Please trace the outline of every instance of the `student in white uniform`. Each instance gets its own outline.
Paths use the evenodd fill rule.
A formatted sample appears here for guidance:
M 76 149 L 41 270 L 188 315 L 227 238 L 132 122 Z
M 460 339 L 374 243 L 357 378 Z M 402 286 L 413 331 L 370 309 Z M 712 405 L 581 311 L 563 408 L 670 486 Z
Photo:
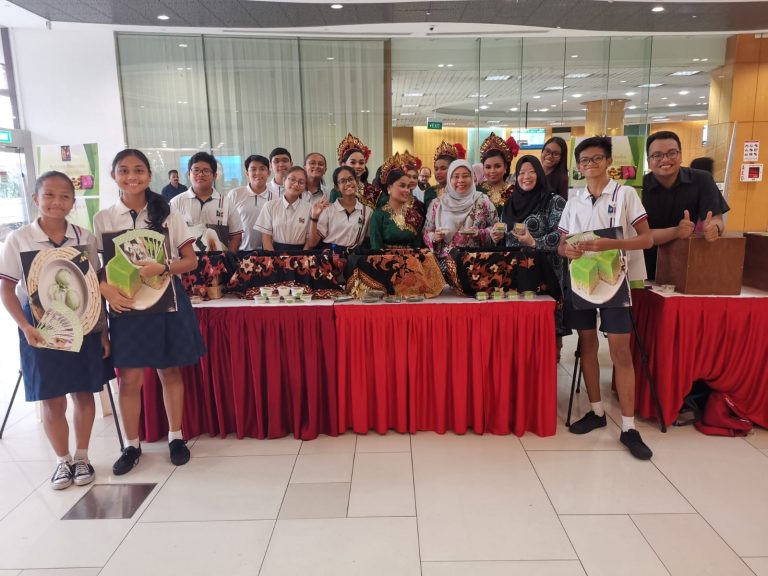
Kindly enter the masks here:
M 307 189 L 303 195 L 302 199 L 308 202 L 312 205 L 324 199 L 328 199 L 328 193 L 323 182 L 323 178 L 327 170 L 327 160 L 323 154 L 316 152 L 311 152 L 305 156 L 304 168 L 307 174 Z
M 373 211 L 358 201 L 356 196 L 357 188 L 357 181 L 354 169 L 342 165 L 335 170 L 332 177 L 335 189 L 340 192 L 340 197 L 332 205 L 326 201 L 318 202 L 312 208 L 310 223 L 310 238 L 309 247 L 314 247 L 322 242 L 321 247 L 326 248 L 353 248 L 358 246 L 364 241 Z
M 268 188 L 273 194 L 282 195 L 285 188 L 285 180 L 288 171 L 293 165 L 291 153 L 286 149 L 281 147 L 277 147 L 270 152 L 269 159 L 273 175 L 273 179 L 268 182 Z
M 127 473 L 138 463 L 142 452 L 139 440 L 139 419 L 141 411 L 141 392 L 146 368 L 156 369 L 163 387 L 163 396 L 169 427 L 168 441 L 171 462 L 178 466 L 188 463 L 190 455 L 181 431 L 184 402 L 184 385 L 180 367 L 197 363 L 205 353 L 201 333 L 189 299 L 182 286 L 179 275 L 197 268 L 197 257 L 193 248 L 194 239 L 181 215 L 160 196 L 148 188 L 151 178 L 149 161 L 140 150 L 126 149 L 117 154 L 113 161 L 111 174 L 120 189 L 120 199 L 112 206 L 97 213 L 93 220 L 99 246 L 103 251 L 103 233 L 135 229 L 151 229 L 168 235 L 172 257 L 164 264 L 153 262 L 141 265 L 141 276 L 170 275 L 175 285 L 177 308 L 175 312 L 161 312 L 141 314 L 122 314 L 134 307 L 134 300 L 122 291 L 102 280 L 100 286 L 101 292 L 110 305 L 110 334 L 114 364 L 120 373 L 120 405 L 127 444 L 121 456 L 113 465 L 113 474 L 120 475 Z
M 97 239 L 86 230 L 67 222 L 66 217 L 75 205 L 75 190 L 69 177 L 61 172 L 46 172 L 38 178 L 32 198 L 41 215 L 35 221 L 10 233 L 0 252 L 0 294 L 5 307 L 19 328 L 20 357 L 26 401 L 42 401 L 43 428 L 57 459 L 57 466 L 50 480 L 52 488 L 58 490 L 66 488 L 72 484 L 85 485 L 93 481 L 96 473 L 88 458 L 88 448 L 95 415 L 94 393 L 101 391 L 106 380 L 114 374 L 104 374 L 103 359 L 110 354 L 105 321 L 100 322 L 102 328 L 84 336 L 79 353 L 38 347 L 45 342 L 45 337 L 35 327 L 23 274 L 20 253 L 68 246 L 85 247 L 94 270 L 98 269 Z M 74 423 L 76 450 L 73 458 L 69 448 L 69 427 L 66 417 L 68 393 L 74 402 Z
M 645 279 L 645 266 L 642 250 L 653 246 L 653 237 L 647 221 L 647 215 L 634 188 L 610 180 L 607 171 L 612 162 L 612 145 L 609 137 L 592 137 L 582 141 L 575 149 L 575 157 L 581 172 L 586 178 L 586 188 L 578 191 L 569 199 L 562 213 L 559 225 L 561 237 L 558 253 L 570 260 L 581 257 L 583 253 L 619 249 L 627 253 L 629 281 Z M 634 424 L 635 397 L 635 380 L 630 341 L 632 326 L 631 307 L 616 308 L 600 308 L 601 331 L 608 333 L 608 340 L 622 416 L 620 440 L 636 458 L 646 460 L 652 458 L 652 451 L 642 440 Z M 567 327 L 578 331 L 583 374 L 592 410 L 570 426 L 570 433 L 584 434 L 608 424 L 601 399 L 596 310 L 576 310 L 573 305 L 570 277 L 565 275 L 564 322 Z M 623 239 L 600 238 L 573 246 L 565 241 L 569 234 L 618 227 L 623 229 Z
M 306 173 L 302 167 L 294 166 L 288 170 L 285 180 L 285 190 L 282 196 L 267 203 L 258 218 L 255 227 L 262 235 L 264 250 L 301 250 L 307 248 L 311 205 L 301 199 L 302 195 L 306 188 Z
M 198 238 L 195 247 L 200 251 L 215 250 L 227 250 L 237 253 L 241 244 L 243 229 L 240 217 L 234 205 L 213 186 L 217 175 L 217 163 L 214 156 L 205 152 L 198 152 L 191 157 L 188 163 L 188 174 L 191 185 L 189 190 L 178 195 L 171 200 L 171 204 L 184 218 L 193 235 Z M 224 239 L 207 232 L 209 226 L 225 227 L 229 238 L 225 245 Z
M 244 164 L 248 180 L 248 185 L 236 188 L 230 191 L 227 197 L 230 203 L 236 210 L 239 216 L 243 233 L 240 249 L 247 251 L 262 249 L 262 236 L 254 227 L 260 213 L 268 201 L 277 198 L 276 194 L 267 189 L 267 184 L 270 172 L 269 167 L 269 161 L 266 157 L 259 155 L 251 155 L 246 159 Z

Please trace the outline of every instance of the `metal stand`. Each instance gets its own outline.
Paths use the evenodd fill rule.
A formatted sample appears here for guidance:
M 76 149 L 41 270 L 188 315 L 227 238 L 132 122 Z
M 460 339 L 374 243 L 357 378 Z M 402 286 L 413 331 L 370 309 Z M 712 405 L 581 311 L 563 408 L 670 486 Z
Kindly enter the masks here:
M 657 392 L 656 383 L 649 366 L 649 360 L 647 352 L 643 345 L 635 319 L 633 314 L 630 314 L 634 334 L 641 360 L 649 385 L 652 401 L 653 401 L 657 417 L 660 424 L 660 428 L 663 433 L 667 433 L 667 428 L 664 420 L 661 406 Z
M 574 354 L 574 367 L 572 373 L 572 382 L 570 394 L 568 410 L 565 425 L 570 428 L 571 422 L 571 417 L 574 398 L 574 394 L 580 392 L 580 388 L 582 376 L 582 371 L 580 365 L 580 343 L 578 343 Z
M 122 452 L 124 448 L 124 442 L 121 429 L 109 380 L 105 384 L 108 394 L 120 446 Z M 0 439 L 2 439 L 3 434 L 22 379 L 22 374 L 20 370 L 18 376 L 13 393 L 4 417 L 2 425 L 0 428 Z
M 18 376 L 11 399 L 4 417 L 2 425 L 0 428 L 0 439 L 2 439 L 3 433 L 5 429 L 10 413 L 12 407 L 22 378 L 22 374 L 20 370 L 19 371 Z

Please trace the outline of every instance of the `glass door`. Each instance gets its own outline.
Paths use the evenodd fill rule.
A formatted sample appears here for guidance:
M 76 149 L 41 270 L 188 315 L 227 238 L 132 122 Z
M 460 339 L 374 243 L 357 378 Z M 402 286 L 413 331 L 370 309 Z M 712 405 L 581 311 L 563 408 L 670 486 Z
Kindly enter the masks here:
M 30 221 L 26 200 L 27 194 L 25 188 L 25 169 L 26 161 L 23 149 L 9 147 L 0 147 L 0 241 L 4 240 L 9 232 Z

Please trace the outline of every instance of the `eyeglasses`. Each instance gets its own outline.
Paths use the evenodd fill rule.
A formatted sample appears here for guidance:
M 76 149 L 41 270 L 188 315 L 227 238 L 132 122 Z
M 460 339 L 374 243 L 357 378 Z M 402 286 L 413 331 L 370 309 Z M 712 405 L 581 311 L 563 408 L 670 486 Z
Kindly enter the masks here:
M 665 153 L 660 152 L 656 152 L 650 155 L 649 159 L 655 162 L 660 162 L 663 158 L 667 158 L 673 160 L 677 159 L 680 155 L 680 150 L 674 149 L 676 150 L 671 150 Z
M 204 168 L 206 169 L 200 169 L 194 168 L 189 172 L 193 175 L 196 176 L 201 175 L 205 176 L 209 176 L 213 174 L 213 171 L 210 169 Z
M 287 182 L 301 186 L 304 186 L 307 182 L 303 179 L 297 179 L 292 177 L 288 177 L 286 180 Z
M 542 157 L 552 156 L 551 157 L 557 158 L 561 157 L 561 152 L 559 151 L 553 151 L 545 148 L 542 152 Z
M 606 159 L 606 155 L 596 155 L 592 157 L 581 157 L 578 162 L 580 166 L 587 166 L 591 164 L 598 165 Z
M 343 186 L 350 184 L 356 183 L 356 179 L 351 177 L 347 177 L 349 178 L 341 178 L 337 180 L 338 185 Z

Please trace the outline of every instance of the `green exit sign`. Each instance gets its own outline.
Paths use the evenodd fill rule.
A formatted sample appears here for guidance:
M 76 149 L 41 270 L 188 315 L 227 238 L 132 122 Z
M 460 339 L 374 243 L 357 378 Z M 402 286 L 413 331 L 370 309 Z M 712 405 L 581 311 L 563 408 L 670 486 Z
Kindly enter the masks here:
M 11 132 L 7 130 L 0 130 L 0 144 L 4 143 L 7 144 L 12 143 L 12 139 Z
M 437 130 L 441 130 L 443 126 L 443 124 L 442 120 L 428 120 L 427 125 L 427 129 Z

